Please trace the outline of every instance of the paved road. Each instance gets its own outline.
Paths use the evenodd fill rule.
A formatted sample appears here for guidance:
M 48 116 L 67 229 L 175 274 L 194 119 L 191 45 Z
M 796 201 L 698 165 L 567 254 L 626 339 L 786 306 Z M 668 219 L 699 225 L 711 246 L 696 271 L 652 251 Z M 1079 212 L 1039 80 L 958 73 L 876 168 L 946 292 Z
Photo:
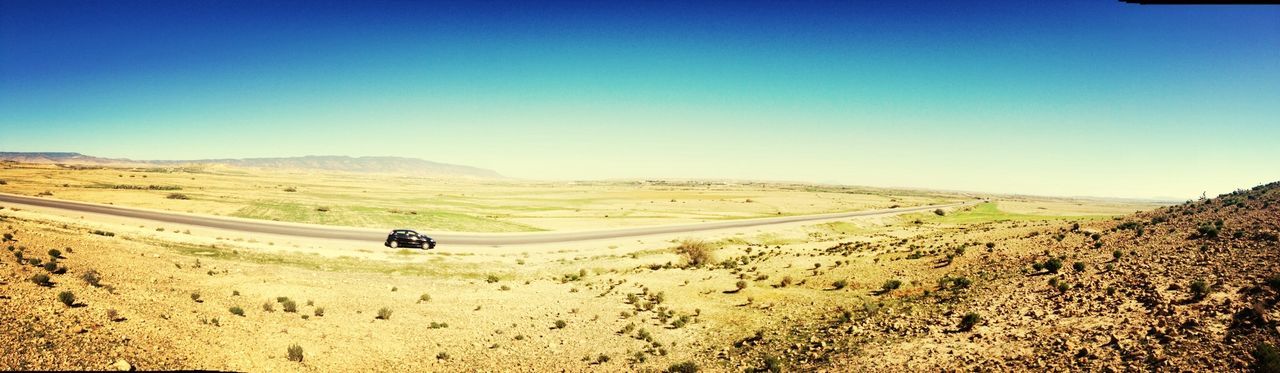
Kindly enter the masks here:
M 788 223 L 831 220 L 853 217 L 899 214 L 959 206 L 974 202 L 823 214 L 733 220 L 690 224 L 608 229 L 587 231 L 512 233 L 477 233 L 433 232 L 429 233 L 439 244 L 482 245 L 507 245 L 566 242 L 639 236 L 673 233 L 688 233 L 729 228 L 745 228 Z M 140 209 L 98 204 L 0 193 L 0 202 L 14 203 L 65 210 L 149 220 L 158 222 L 208 227 L 243 232 L 330 239 L 383 242 L 391 227 L 380 229 L 315 225 L 244 219 Z

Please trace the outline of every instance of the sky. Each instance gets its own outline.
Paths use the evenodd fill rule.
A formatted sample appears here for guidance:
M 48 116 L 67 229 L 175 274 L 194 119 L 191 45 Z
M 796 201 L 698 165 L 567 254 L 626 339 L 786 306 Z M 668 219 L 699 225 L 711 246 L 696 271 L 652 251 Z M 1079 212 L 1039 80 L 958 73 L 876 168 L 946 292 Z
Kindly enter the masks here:
M 69 151 L 104 157 L 139 159 L 197 159 L 317 155 L 402 156 L 488 168 L 516 178 L 555 180 L 636 178 L 754 179 L 1049 195 L 1189 199 L 1280 180 L 1280 6 L 1140 6 L 1113 1 L 903 2 L 898 1 L 669 3 L 650 2 L 200 1 L 42 1 L 0 0 L 0 151 Z

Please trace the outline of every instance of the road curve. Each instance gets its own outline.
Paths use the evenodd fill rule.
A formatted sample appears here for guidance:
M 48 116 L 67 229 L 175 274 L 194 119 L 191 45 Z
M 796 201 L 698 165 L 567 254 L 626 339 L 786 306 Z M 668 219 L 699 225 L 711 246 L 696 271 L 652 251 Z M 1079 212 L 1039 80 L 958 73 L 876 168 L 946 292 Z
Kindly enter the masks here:
M 974 202 L 948 204 L 822 214 L 745 219 L 701 223 L 578 231 L 559 231 L 520 233 L 480 233 L 434 232 L 429 233 L 439 244 L 480 245 L 506 245 L 566 242 L 674 233 L 688 233 L 729 228 L 745 228 L 787 223 L 841 219 L 841 218 L 900 214 L 966 205 Z M 379 229 L 276 222 L 122 207 L 110 205 L 25 196 L 0 193 L 0 202 L 14 203 L 49 208 L 148 220 L 165 223 L 190 225 L 245 232 L 328 239 L 383 242 L 389 229 Z

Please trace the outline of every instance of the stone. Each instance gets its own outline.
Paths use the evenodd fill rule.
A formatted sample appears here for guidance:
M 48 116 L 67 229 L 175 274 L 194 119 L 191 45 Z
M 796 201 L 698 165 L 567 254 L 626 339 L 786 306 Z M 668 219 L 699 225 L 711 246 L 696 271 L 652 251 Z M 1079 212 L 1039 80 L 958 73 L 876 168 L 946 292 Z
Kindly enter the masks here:
M 111 364 L 110 368 L 119 371 L 132 371 L 133 369 L 132 365 L 123 359 L 120 359 Z

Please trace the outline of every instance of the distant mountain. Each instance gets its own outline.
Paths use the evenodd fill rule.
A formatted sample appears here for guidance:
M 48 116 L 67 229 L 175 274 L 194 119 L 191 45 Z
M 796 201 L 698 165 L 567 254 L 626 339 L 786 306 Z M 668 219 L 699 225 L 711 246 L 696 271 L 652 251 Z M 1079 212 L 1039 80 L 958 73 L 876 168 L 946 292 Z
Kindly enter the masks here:
M 72 152 L 0 152 L 0 160 L 28 163 L 141 167 L 156 166 L 190 166 L 201 165 L 280 169 L 318 170 L 363 173 L 389 173 L 419 176 L 443 176 L 489 178 L 502 178 L 503 176 L 492 170 L 468 166 L 435 162 L 413 158 L 397 157 L 304 156 L 300 157 L 190 160 L 166 160 L 144 161 L 95 157 Z

